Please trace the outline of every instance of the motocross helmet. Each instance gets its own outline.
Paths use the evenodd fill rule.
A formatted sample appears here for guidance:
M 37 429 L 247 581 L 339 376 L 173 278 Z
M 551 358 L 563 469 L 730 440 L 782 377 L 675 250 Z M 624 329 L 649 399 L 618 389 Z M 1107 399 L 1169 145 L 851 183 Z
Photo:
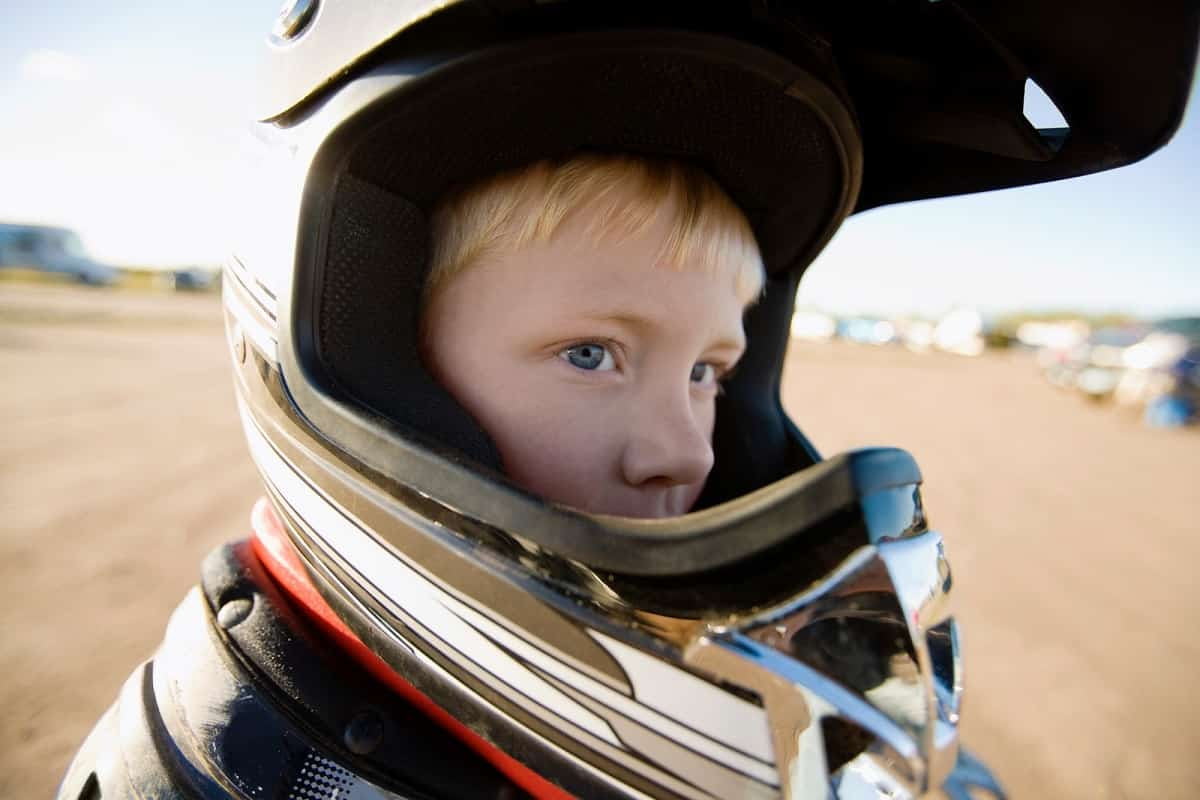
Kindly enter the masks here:
M 543 797 L 914 797 L 942 787 L 956 765 L 963 676 L 942 536 L 927 525 L 916 461 L 901 449 L 869 449 L 823 458 L 783 410 L 780 385 L 796 283 L 847 215 L 886 203 L 1058 179 L 1127 163 L 1160 146 L 1179 122 L 1187 86 L 1150 91 L 1127 62 L 1119 75 L 1049 58 L 1070 9 L 1030 3 L 1022 16 L 974 2 L 663 3 L 531 2 L 346 2 L 295 0 L 281 12 L 268 44 L 257 134 L 265 152 L 243 235 L 225 272 L 224 299 L 240 414 L 284 542 L 261 547 L 266 563 L 286 582 L 292 564 L 316 592 L 306 601 L 355 641 L 358 655 L 387 669 L 529 793 Z M 486 433 L 426 371 L 418 351 L 418 304 L 427 265 L 430 210 L 447 189 L 520 165 L 587 150 L 683 159 L 706 169 L 745 212 L 759 242 L 767 273 L 766 293 L 745 315 L 748 351 L 718 404 L 712 472 L 695 511 L 652 521 L 589 514 L 547 502 L 509 481 Z M 1075 27 L 1080 40 L 1120 30 L 1167 41 L 1154 56 L 1190 71 L 1195 41 L 1110 8 L 1104 21 Z M 1059 103 L 1073 129 L 1038 131 L 1021 114 L 1023 83 L 1032 72 Z M 1117 110 L 1114 92 L 1138 107 L 1136 118 Z

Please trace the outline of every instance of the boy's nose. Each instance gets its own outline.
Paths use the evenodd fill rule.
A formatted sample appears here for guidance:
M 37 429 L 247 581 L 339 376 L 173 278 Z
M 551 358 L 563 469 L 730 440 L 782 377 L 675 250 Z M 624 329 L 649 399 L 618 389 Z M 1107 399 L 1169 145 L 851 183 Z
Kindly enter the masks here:
M 630 421 L 629 434 L 623 454 L 621 466 L 624 480 L 631 486 L 671 486 L 693 484 L 704 480 L 713 466 L 713 454 L 710 441 L 710 432 L 696 416 L 689 401 L 685 400 L 683 406 L 669 409 L 657 404 L 653 412 L 640 415 Z

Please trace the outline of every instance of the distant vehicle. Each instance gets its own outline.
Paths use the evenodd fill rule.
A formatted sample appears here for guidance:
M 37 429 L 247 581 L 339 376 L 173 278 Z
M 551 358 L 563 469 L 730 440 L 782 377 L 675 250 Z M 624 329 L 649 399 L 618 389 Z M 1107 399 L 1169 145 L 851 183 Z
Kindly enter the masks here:
M 902 319 L 892 322 L 897 332 L 897 337 L 907 349 L 916 352 L 927 352 L 933 347 L 936 325 L 926 320 L 916 319 Z
M 832 338 L 836 334 L 837 322 L 833 317 L 820 312 L 800 309 L 793 314 L 790 330 L 791 337 L 811 341 L 826 341 Z
M 1192 345 L 1200 345 L 1200 317 L 1175 317 L 1161 319 L 1154 323 L 1153 331 L 1160 333 L 1178 336 L 1184 338 Z
M 849 318 L 838 321 L 836 329 L 836 335 L 845 340 L 862 344 L 882 345 L 891 343 L 895 338 L 896 332 L 891 322 L 873 318 Z
M 1195 420 L 1200 404 L 1200 317 L 1169 318 L 1156 322 L 1144 338 L 1124 351 L 1123 360 L 1126 368 L 1113 392 L 1118 405 L 1146 408 L 1146 421 L 1157 425 L 1185 424 Z
M 940 350 L 961 355 L 972 356 L 980 355 L 986 347 L 985 334 L 985 321 L 982 314 L 977 309 L 964 307 L 949 311 L 934 327 L 932 338 L 933 346 Z
M 1125 370 L 1124 355 L 1126 349 L 1142 340 L 1148 329 L 1141 325 L 1101 327 L 1072 343 L 1066 343 L 1062 346 L 1048 346 L 1039 351 L 1038 360 L 1047 379 L 1054 385 L 1078 390 L 1091 399 L 1101 400 L 1110 396 Z
M 1131 325 L 1102 328 L 1093 332 L 1075 352 L 1075 360 L 1067 366 L 1076 370 L 1072 376 L 1074 387 L 1092 400 L 1103 400 L 1112 396 L 1126 369 L 1126 355 L 1130 348 L 1145 338 L 1147 331 L 1143 326 Z
M 87 253 L 78 234 L 70 229 L 47 226 L 0 223 L 0 269 L 11 268 L 24 268 L 42 272 L 67 275 L 90 285 L 108 285 L 115 281 L 118 273 L 114 267 L 97 261 Z
M 174 289 L 178 291 L 206 291 L 219 287 L 220 274 L 218 270 L 199 267 L 173 269 L 171 276 Z
M 1044 347 L 1039 353 L 1038 360 L 1049 380 L 1056 385 L 1074 388 L 1095 401 L 1113 397 L 1119 405 L 1142 406 L 1182 385 L 1177 373 L 1195 351 L 1200 345 L 1200 317 L 1180 317 L 1160 320 L 1151 325 L 1135 324 L 1101 328 L 1073 344 L 1062 347 Z
M 1090 333 L 1090 325 L 1078 318 L 1053 321 L 1030 321 L 1022 323 L 1016 329 L 1016 339 L 1020 345 L 1038 350 L 1039 363 L 1044 367 L 1056 360 L 1060 360 L 1063 354 L 1085 340 Z

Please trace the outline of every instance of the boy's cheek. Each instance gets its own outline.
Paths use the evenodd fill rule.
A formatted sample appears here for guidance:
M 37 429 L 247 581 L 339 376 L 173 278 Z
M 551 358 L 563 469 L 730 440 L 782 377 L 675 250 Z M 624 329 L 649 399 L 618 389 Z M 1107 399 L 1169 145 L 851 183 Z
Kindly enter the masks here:
M 621 426 L 619 408 L 613 404 L 598 403 L 585 392 L 557 392 L 552 398 L 549 392 L 531 392 L 528 397 L 518 394 L 511 395 L 510 400 L 513 404 L 498 424 L 502 429 L 494 438 L 515 439 L 515 446 L 524 442 L 537 443 L 543 452 L 552 453 L 561 461 L 593 460 L 606 451 L 618 449 Z
M 489 432 L 499 448 L 507 468 L 520 470 L 524 475 L 512 474 L 513 479 L 531 482 L 535 489 L 546 485 L 600 480 L 600 475 L 610 479 L 615 473 L 621 449 L 620 433 L 622 428 L 619 405 L 590 402 L 596 398 L 572 396 L 577 393 L 555 393 L 554 397 L 534 392 L 525 403 L 519 401 L 494 424 L 497 430 Z
M 507 439 L 507 444 L 500 446 L 502 460 L 511 478 L 531 491 L 555 501 L 586 508 L 597 495 L 602 495 L 616 483 L 612 468 L 614 460 L 604 454 L 604 450 L 577 429 L 543 426 L 525 431 L 525 435 L 515 431 Z

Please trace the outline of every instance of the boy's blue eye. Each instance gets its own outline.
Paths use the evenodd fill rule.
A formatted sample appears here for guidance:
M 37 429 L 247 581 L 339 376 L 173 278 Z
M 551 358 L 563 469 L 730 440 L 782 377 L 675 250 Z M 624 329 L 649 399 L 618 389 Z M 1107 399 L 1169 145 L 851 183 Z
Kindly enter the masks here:
M 704 362 L 698 362 L 691 369 L 690 379 L 692 383 L 703 385 L 713 385 L 716 381 L 716 370 L 713 364 Z
M 612 356 L 605 346 L 595 343 L 585 343 L 567 348 L 561 352 L 560 356 L 577 368 L 590 371 L 606 371 L 614 369 L 615 365 Z

